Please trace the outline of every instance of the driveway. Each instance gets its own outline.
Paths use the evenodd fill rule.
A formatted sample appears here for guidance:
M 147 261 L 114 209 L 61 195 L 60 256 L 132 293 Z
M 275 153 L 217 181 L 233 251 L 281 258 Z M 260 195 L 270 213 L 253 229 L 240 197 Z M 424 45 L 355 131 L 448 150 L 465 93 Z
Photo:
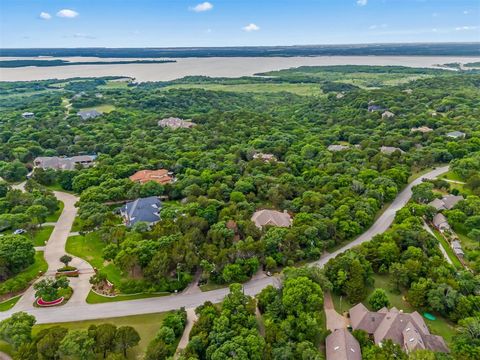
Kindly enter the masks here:
M 207 292 L 188 294 L 178 294 L 162 297 L 98 304 L 86 304 L 83 300 L 87 293 L 86 279 L 90 276 L 85 276 L 79 280 L 79 295 L 74 295 L 75 299 L 63 306 L 50 308 L 30 308 L 25 310 L 36 317 L 38 323 L 65 322 L 143 314 L 162 312 L 182 308 L 194 308 L 208 301 L 215 303 L 221 302 L 227 293 L 229 289 L 220 289 Z M 386 210 L 366 232 L 350 243 L 312 263 L 309 265 L 322 267 L 331 259 L 349 249 L 368 241 L 373 237 L 386 231 L 392 223 L 396 212 L 406 204 L 412 195 L 411 189 L 422 182 L 422 178 L 433 179 L 447 171 L 450 167 L 446 166 L 434 170 L 413 181 L 403 190 Z M 63 222 L 63 226 L 59 227 L 58 238 L 52 239 L 62 250 L 52 249 L 52 256 L 47 257 L 52 260 L 52 268 L 58 266 L 58 254 L 63 254 L 65 243 L 76 213 L 72 203 L 67 206 L 67 202 L 71 202 L 76 198 L 72 195 L 61 193 L 56 193 L 65 203 L 65 218 L 70 220 Z M 257 294 L 268 285 L 279 287 L 281 282 L 279 277 L 267 277 L 265 278 L 253 279 L 243 285 L 245 294 L 253 296 Z M 16 305 L 12 310 L 0 313 L 0 320 L 7 318 L 13 313 L 20 310 Z M 83 263 L 82 267 L 87 271 L 88 266 Z

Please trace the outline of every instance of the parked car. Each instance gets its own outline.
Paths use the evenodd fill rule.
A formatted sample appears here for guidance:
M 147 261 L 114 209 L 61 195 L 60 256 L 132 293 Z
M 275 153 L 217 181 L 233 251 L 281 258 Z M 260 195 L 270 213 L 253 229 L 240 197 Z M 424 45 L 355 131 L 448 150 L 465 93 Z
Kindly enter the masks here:
M 18 229 L 14 231 L 13 234 L 18 235 L 23 234 L 27 232 L 25 229 Z

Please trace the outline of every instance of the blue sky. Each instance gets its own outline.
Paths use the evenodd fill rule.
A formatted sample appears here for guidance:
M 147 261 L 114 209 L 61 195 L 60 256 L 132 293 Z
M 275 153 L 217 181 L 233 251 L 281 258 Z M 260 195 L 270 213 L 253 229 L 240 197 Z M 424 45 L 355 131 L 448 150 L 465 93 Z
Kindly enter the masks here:
M 435 42 L 480 41 L 480 0 L 211 0 L 207 2 L 198 0 L 0 0 L 0 47 L 143 47 L 211 46 L 276 45 L 311 44 L 342 44 L 388 42 Z

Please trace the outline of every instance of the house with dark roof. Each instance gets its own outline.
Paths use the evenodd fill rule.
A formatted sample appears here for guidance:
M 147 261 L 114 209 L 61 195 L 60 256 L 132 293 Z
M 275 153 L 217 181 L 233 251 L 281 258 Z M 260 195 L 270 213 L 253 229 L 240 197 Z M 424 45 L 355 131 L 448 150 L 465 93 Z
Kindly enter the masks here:
M 433 218 L 433 221 L 432 221 L 434 225 L 438 230 L 442 232 L 446 230 L 450 230 L 451 229 L 449 224 L 445 216 L 441 213 L 437 213 Z
M 127 202 L 120 210 L 120 212 L 126 226 L 130 227 L 139 222 L 145 222 L 151 225 L 159 221 L 160 219 L 160 211 L 162 207 L 162 204 L 158 197 L 152 196 L 150 197 L 137 199 L 131 202 Z
M 327 336 L 326 340 L 326 360 L 360 360 L 362 359 L 360 346 L 358 342 L 352 334 L 348 330 L 343 328 L 344 329 L 337 329 L 332 333 Z
M 378 105 L 369 105 L 368 108 L 368 112 L 382 111 L 386 110 L 384 108 Z
M 458 239 L 454 239 L 456 240 L 451 241 L 451 245 L 452 249 L 457 257 L 463 258 L 464 256 L 464 252 L 460 242 Z
M 76 114 L 79 116 L 84 120 L 92 119 L 102 115 L 102 113 L 94 109 L 92 109 L 90 110 L 80 111 Z
M 418 312 L 406 313 L 393 307 L 390 310 L 385 307 L 377 312 L 369 311 L 361 302 L 349 310 L 351 325 L 354 330 L 358 329 L 363 330 L 373 336 L 375 344 L 380 345 L 386 340 L 390 340 L 403 347 L 404 351 L 409 352 L 421 349 L 427 349 L 436 352 L 450 352 L 443 338 L 439 336 L 431 334 L 423 318 Z

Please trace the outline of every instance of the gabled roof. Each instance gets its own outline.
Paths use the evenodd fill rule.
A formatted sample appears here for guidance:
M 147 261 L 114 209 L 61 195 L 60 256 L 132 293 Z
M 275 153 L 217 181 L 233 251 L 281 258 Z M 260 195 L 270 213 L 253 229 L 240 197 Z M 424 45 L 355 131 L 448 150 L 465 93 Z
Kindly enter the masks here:
M 169 127 L 173 129 L 184 128 L 191 128 L 196 125 L 196 124 L 188 120 L 184 120 L 179 118 L 170 117 L 168 118 L 162 119 L 158 121 L 158 125 L 162 127 Z
M 160 220 L 159 212 L 162 206 L 161 201 L 157 197 L 153 196 L 152 197 L 142 198 L 137 199 L 134 201 L 126 203 L 121 209 L 121 212 L 124 217 L 127 226 L 131 226 L 138 222 L 154 223 Z
M 38 157 L 34 159 L 34 163 L 35 167 L 39 167 L 45 169 L 68 170 L 74 170 L 77 164 L 81 164 L 86 166 L 91 165 L 96 158 L 96 155 L 78 155 L 80 156 L 66 157 L 56 157 L 58 156 L 50 157 Z
M 337 144 L 331 144 L 333 145 L 329 145 L 327 149 L 334 152 L 348 150 L 350 146 Z
M 358 342 L 348 330 L 343 328 L 335 330 L 334 332 L 327 336 L 326 341 L 326 360 L 360 360 L 362 359 L 360 346 Z
M 447 223 L 448 225 L 448 222 L 445 216 L 442 213 L 438 213 L 434 216 L 433 220 L 433 224 L 437 227 L 441 225 Z
M 449 194 L 440 199 L 435 199 L 427 205 L 432 206 L 438 211 L 439 210 L 449 210 L 453 208 L 458 202 L 464 199 L 463 196 L 459 195 L 453 195 Z
M 395 152 L 396 151 L 398 151 L 403 154 L 405 153 L 404 151 L 397 147 L 383 146 L 380 149 L 380 150 L 382 153 L 391 154 Z
M 362 304 L 358 304 L 349 310 L 351 322 L 353 330 L 361 329 L 374 336 L 375 343 L 379 344 L 388 339 L 398 344 L 403 346 L 406 351 L 428 348 L 434 351 L 449 352 L 442 338 L 437 336 L 431 335 L 427 326 L 421 315 L 417 312 L 409 313 L 405 313 L 395 308 L 388 309 L 384 308 L 377 312 L 370 311 Z
M 168 170 L 164 169 L 160 169 L 156 170 L 140 170 L 128 178 L 132 181 L 137 182 L 144 184 L 149 181 L 153 181 L 163 185 L 172 182 L 173 178 L 169 174 Z
M 90 110 L 80 111 L 76 114 L 79 116 L 84 120 L 95 118 L 102 115 L 102 113 L 94 109 Z
M 446 134 L 448 137 L 457 138 L 461 138 L 465 137 L 466 134 L 460 131 L 452 131 L 454 132 L 450 132 Z
M 291 226 L 292 222 L 290 215 L 286 212 L 282 212 L 274 210 L 259 210 L 253 214 L 251 220 L 255 223 L 258 228 L 262 228 L 264 226 L 270 225 L 272 226 L 287 227 Z

